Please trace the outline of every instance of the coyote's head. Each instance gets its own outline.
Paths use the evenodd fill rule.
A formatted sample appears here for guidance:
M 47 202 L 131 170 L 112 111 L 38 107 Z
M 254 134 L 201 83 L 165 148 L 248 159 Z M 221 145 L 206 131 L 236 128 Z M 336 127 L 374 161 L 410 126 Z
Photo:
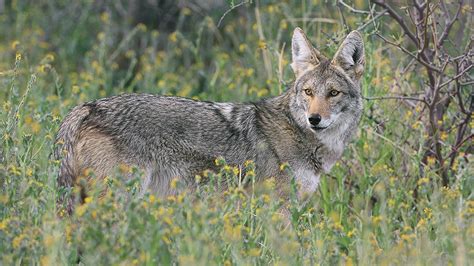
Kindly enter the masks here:
M 360 88 L 360 80 L 363 74 L 365 61 L 363 41 L 361 35 L 356 31 L 351 32 L 345 39 L 336 53 L 333 59 L 328 59 L 312 46 L 305 34 L 300 28 L 296 28 L 292 38 L 292 61 L 291 65 L 296 77 L 292 90 L 294 96 L 291 101 L 290 108 L 293 117 L 302 128 L 307 129 L 319 134 L 326 133 L 331 134 L 346 130 L 348 125 L 355 125 L 359 121 L 362 110 L 362 104 Z

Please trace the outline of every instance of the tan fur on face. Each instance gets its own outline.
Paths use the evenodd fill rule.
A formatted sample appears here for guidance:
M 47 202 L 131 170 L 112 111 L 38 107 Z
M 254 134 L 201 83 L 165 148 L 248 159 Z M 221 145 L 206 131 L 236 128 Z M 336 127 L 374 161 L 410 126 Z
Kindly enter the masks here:
M 111 173 L 114 167 L 118 165 L 120 161 L 119 154 L 115 147 L 113 142 L 110 137 L 95 130 L 86 130 L 82 132 L 76 147 L 76 151 L 75 164 L 79 172 L 87 168 L 91 169 L 97 177 L 103 178 Z
M 329 102 L 321 97 L 314 96 L 310 98 L 309 112 L 308 116 L 319 114 L 321 117 L 326 119 L 330 117 L 330 111 Z

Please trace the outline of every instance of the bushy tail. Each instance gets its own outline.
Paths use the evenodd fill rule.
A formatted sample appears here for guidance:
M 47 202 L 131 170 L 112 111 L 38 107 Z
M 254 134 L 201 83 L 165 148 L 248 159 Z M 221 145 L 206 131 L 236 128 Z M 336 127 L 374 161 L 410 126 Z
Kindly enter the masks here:
M 58 187 L 60 190 L 59 204 L 63 205 L 70 214 L 73 208 L 72 188 L 73 188 L 80 170 L 76 164 L 75 159 L 75 152 L 76 144 L 79 138 L 80 128 L 84 119 L 90 114 L 90 107 L 83 105 L 81 105 L 74 108 L 64 119 L 57 134 L 55 143 L 56 143 L 54 154 L 55 159 L 60 161 L 60 166 L 58 180 Z

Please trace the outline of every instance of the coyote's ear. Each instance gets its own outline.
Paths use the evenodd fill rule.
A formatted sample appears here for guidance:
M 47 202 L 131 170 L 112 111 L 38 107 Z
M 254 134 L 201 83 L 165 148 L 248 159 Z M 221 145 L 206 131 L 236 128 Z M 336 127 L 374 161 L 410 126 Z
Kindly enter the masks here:
M 291 66 L 297 78 L 298 77 L 307 70 L 319 64 L 319 60 L 320 54 L 311 44 L 305 34 L 301 28 L 297 27 L 294 31 L 292 39 L 292 61 Z
M 359 81 L 363 73 L 365 64 L 365 56 L 363 40 L 361 34 L 357 31 L 352 31 L 345 39 L 339 48 L 334 57 L 331 63 L 340 67 L 355 81 Z

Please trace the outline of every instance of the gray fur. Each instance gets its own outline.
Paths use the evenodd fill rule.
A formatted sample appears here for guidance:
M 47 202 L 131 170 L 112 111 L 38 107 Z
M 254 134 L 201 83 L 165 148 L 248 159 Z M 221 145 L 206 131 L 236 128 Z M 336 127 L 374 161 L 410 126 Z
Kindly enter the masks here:
M 59 180 L 60 186 L 71 187 L 75 185 L 76 179 L 85 168 L 92 168 L 98 177 L 103 177 L 120 163 L 136 166 L 145 172 L 143 190 L 163 195 L 174 193 L 168 183 L 176 176 L 191 187 L 194 183 L 194 176 L 206 169 L 215 169 L 214 159 L 222 156 L 230 165 L 241 165 L 252 159 L 256 165 L 256 173 L 259 180 L 270 177 L 276 177 L 280 184 L 288 184 L 292 177 L 279 170 L 282 163 L 288 163 L 301 187 L 301 192 L 312 192 L 317 188 L 320 172 L 329 171 L 332 165 L 341 155 L 344 148 L 355 132 L 361 115 L 362 106 L 359 83 L 340 66 L 320 56 L 321 62 L 307 70 L 302 69 L 294 84 L 282 95 L 252 103 L 220 103 L 196 101 L 184 98 L 159 96 L 147 94 L 127 94 L 93 101 L 74 108 L 64 120 L 57 135 L 58 142 L 63 142 L 64 154 L 59 147 L 56 156 L 62 159 Z M 308 124 L 308 99 L 303 92 L 304 88 L 311 88 L 317 98 L 325 99 L 329 89 L 338 88 L 342 93 L 338 99 L 326 99 L 333 120 L 326 130 L 314 130 Z

